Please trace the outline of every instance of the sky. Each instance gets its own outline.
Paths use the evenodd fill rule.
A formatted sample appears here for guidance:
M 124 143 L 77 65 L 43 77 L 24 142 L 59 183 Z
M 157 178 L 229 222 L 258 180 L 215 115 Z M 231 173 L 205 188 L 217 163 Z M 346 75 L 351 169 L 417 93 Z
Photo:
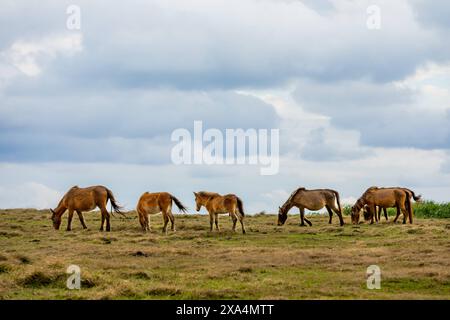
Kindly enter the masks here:
M 194 210 L 193 191 L 205 190 L 240 195 L 248 213 L 264 211 L 273 214 L 295 188 L 331 188 L 340 192 L 343 203 L 352 203 L 370 186 L 406 186 L 422 194 L 424 198 L 441 202 L 450 201 L 450 23 L 450 1 L 402 0 L 393 1 L 307 0 L 133 0 L 113 4 L 109 1 L 43 1 L 2 0 L 0 9 L 0 208 L 48 208 L 56 206 L 61 196 L 72 186 L 104 185 L 113 190 L 118 201 L 131 210 L 143 192 L 169 191 Z M 280 170 L 274 175 L 262 175 L 256 165 L 175 165 L 171 158 L 171 134 L 178 128 L 192 129 L 197 119 L 207 128 L 222 130 L 237 128 L 280 129 Z M 79 7 L 79 28 L 69 28 L 67 22 L 73 12 L 66 10 L 72 5 Z M 378 8 L 379 28 L 368 28 L 368 21 L 374 17 L 370 6 Z

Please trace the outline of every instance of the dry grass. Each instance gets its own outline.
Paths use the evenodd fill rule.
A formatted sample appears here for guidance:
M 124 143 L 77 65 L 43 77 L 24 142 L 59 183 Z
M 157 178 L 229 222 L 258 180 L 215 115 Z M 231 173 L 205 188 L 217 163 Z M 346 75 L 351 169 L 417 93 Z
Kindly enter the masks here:
M 383 222 L 377 225 L 338 226 L 337 219 L 329 226 L 325 216 L 312 216 L 313 227 L 298 227 L 298 216 L 291 216 L 284 227 L 275 226 L 276 217 L 268 214 L 246 217 L 248 235 L 230 232 L 231 222 L 227 215 L 220 218 L 221 232 L 208 233 L 209 222 L 207 216 L 191 215 L 176 215 L 177 233 L 161 234 L 162 219 L 159 215 L 151 220 L 153 233 L 143 234 L 133 212 L 128 219 L 112 218 L 112 233 L 99 233 L 100 216 L 97 212 L 85 214 L 89 230 L 83 230 L 75 216 L 71 233 L 64 231 L 66 219 L 60 231 L 53 231 L 48 212 L 33 210 L 0 210 L 0 299 L 306 299 L 338 299 L 450 299 L 450 221 L 446 219 L 417 219 L 414 225 L 391 224 Z M 82 273 L 82 290 L 68 290 L 65 286 L 67 276 L 64 271 L 71 263 L 80 266 Z M 382 273 L 381 290 L 366 290 L 366 268 L 372 264 L 380 266 Z

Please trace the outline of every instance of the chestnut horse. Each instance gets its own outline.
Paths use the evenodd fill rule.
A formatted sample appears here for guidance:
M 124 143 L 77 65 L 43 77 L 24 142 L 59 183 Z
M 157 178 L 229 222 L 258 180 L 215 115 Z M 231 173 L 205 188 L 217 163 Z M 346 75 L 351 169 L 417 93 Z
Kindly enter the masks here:
M 320 210 L 325 206 L 329 214 L 329 224 L 331 224 L 333 211 L 338 215 L 341 227 L 344 225 L 339 197 L 339 193 L 337 191 L 329 189 L 324 189 L 308 190 L 302 187 L 295 190 L 284 204 L 279 208 L 278 221 L 279 226 L 283 225 L 287 219 L 288 211 L 294 206 L 298 208 L 300 212 L 301 226 L 305 226 L 304 220 L 312 227 L 312 223 L 305 217 L 305 208 L 313 211 Z
M 169 219 L 171 222 L 171 230 L 175 232 L 175 220 L 171 210 L 172 208 L 172 200 L 176 205 L 182 212 L 186 212 L 187 208 L 175 197 L 169 193 L 165 192 L 152 193 L 146 192 L 141 195 L 136 208 L 141 226 L 144 232 L 150 231 L 149 215 L 157 214 L 161 212 L 164 220 L 163 233 L 167 233 L 167 226 Z
M 57 231 L 60 227 L 62 215 L 68 210 L 68 218 L 67 231 L 71 231 L 71 224 L 74 211 L 77 212 L 80 221 L 84 229 L 88 228 L 84 222 L 83 211 L 89 211 L 93 210 L 97 207 L 100 209 L 102 217 L 100 231 L 103 231 L 104 223 L 106 219 L 106 231 L 110 231 L 110 215 L 106 208 L 107 201 L 110 200 L 111 206 L 111 215 L 114 211 L 123 215 L 121 211 L 121 207 L 117 204 L 112 192 L 107 188 L 103 186 L 93 186 L 85 188 L 80 188 L 77 186 L 73 186 L 63 197 L 55 210 L 51 209 L 53 225 Z
M 382 188 L 376 187 L 372 187 L 370 188 L 387 189 L 399 189 L 404 190 L 409 197 L 411 202 L 412 199 L 417 202 L 421 202 L 421 195 L 417 195 L 411 190 L 407 188 L 399 187 L 392 187 Z M 381 221 L 381 211 L 383 210 L 384 215 L 386 220 L 388 220 L 387 209 L 388 207 L 378 206 L 378 215 L 375 215 L 375 220 L 377 221 Z M 365 205 L 363 209 L 364 211 L 364 219 L 367 221 L 372 219 L 372 215 L 370 209 L 368 205 Z M 396 222 L 401 213 L 399 207 L 397 207 L 397 214 L 394 220 L 394 222 Z M 403 219 L 403 223 L 406 223 L 406 216 L 404 216 Z M 406 206 L 409 203 L 405 203 Z
M 414 194 L 414 199 L 420 200 L 420 196 L 415 198 L 415 195 L 411 190 L 402 188 L 385 188 L 371 187 L 364 192 L 364 193 L 357 201 L 352 208 L 351 218 L 354 225 L 359 222 L 360 211 L 366 206 L 372 225 L 374 222 L 374 216 L 376 219 L 376 207 L 383 208 L 389 208 L 393 207 L 397 208 L 397 214 L 394 220 L 396 223 L 401 211 L 404 217 L 403 222 L 405 225 L 406 221 L 406 217 L 409 217 L 409 222 L 412 224 L 413 219 L 412 214 L 411 198 Z
M 233 225 L 232 230 L 235 231 L 236 227 L 237 219 L 240 223 L 242 228 L 242 233 L 245 234 L 246 232 L 243 221 L 245 216 L 243 208 L 243 203 L 240 198 L 233 194 L 228 194 L 223 196 L 217 193 L 202 191 L 198 192 L 194 192 L 196 204 L 196 208 L 197 212 L 200 211 L 201 207 L 204 206 L 208 212 L 210 217 L 210 233 L 213 229 L 213 224 L 215 224 L 217 230 L 219 231 L 218 218 L 219 214 L 228 214 L 232 217 Z

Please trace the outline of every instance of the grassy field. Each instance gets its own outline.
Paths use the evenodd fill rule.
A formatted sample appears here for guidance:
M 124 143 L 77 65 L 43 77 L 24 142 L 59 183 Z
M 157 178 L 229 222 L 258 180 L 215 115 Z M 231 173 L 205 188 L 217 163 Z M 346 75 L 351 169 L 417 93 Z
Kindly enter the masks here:
M 222 231 L 208 233 L 209 221 L 205 215 L 176 215 L 177 233 L 161 234 L 162 218 L 158 216 L 151 218 L 153 233 L 145 234 L 140 231 L 135 214 L 130 211 L 128 219 L 112 218 L 112 233 L 99 233 L 100 215 L 96 212 L 84 214 L 89 228 L 83 231 L 75 214 L 72 232 L 64 231 L 67 220 L 66 214 L 60 231 L 53 230 L 47 211 L 16 210 L 0 210 L 0 299 L 353 299 L 450 299 L 450 220 L 416 218 L 414 226 L 388 223 L 338 226 L 336 216 L 332 225 L 328 225 L 326 216 L 312 216 L 313 227 L 300 227 L 298 215 L 290 216 L 285 226 L 277 228 L 275 215 L 259 215 L 246 217 L 248 235 L 230 232 L 231 222 L 229 216 L 221 216 L 220 223 Z M 71 263 L 81 267 L 82 285 L 80 290 L 66 289 L 66 269 Z M 381 290 L 366 289 L 366 268 L 374 263 L 381 268 Z M 345 217 L 346 223 L 350 222 L 349 217 Z

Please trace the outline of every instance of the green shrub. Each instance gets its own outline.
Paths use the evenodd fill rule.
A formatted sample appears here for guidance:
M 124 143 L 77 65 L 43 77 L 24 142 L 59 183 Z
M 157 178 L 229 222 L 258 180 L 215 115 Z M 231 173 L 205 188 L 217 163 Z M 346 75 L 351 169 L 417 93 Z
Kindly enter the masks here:
M 414 212 L 415 216 L 421 218 L 450 218 L 450 203 L 437 203 L 433 201 L 425 201 L 417 203 L 413 204 Z

